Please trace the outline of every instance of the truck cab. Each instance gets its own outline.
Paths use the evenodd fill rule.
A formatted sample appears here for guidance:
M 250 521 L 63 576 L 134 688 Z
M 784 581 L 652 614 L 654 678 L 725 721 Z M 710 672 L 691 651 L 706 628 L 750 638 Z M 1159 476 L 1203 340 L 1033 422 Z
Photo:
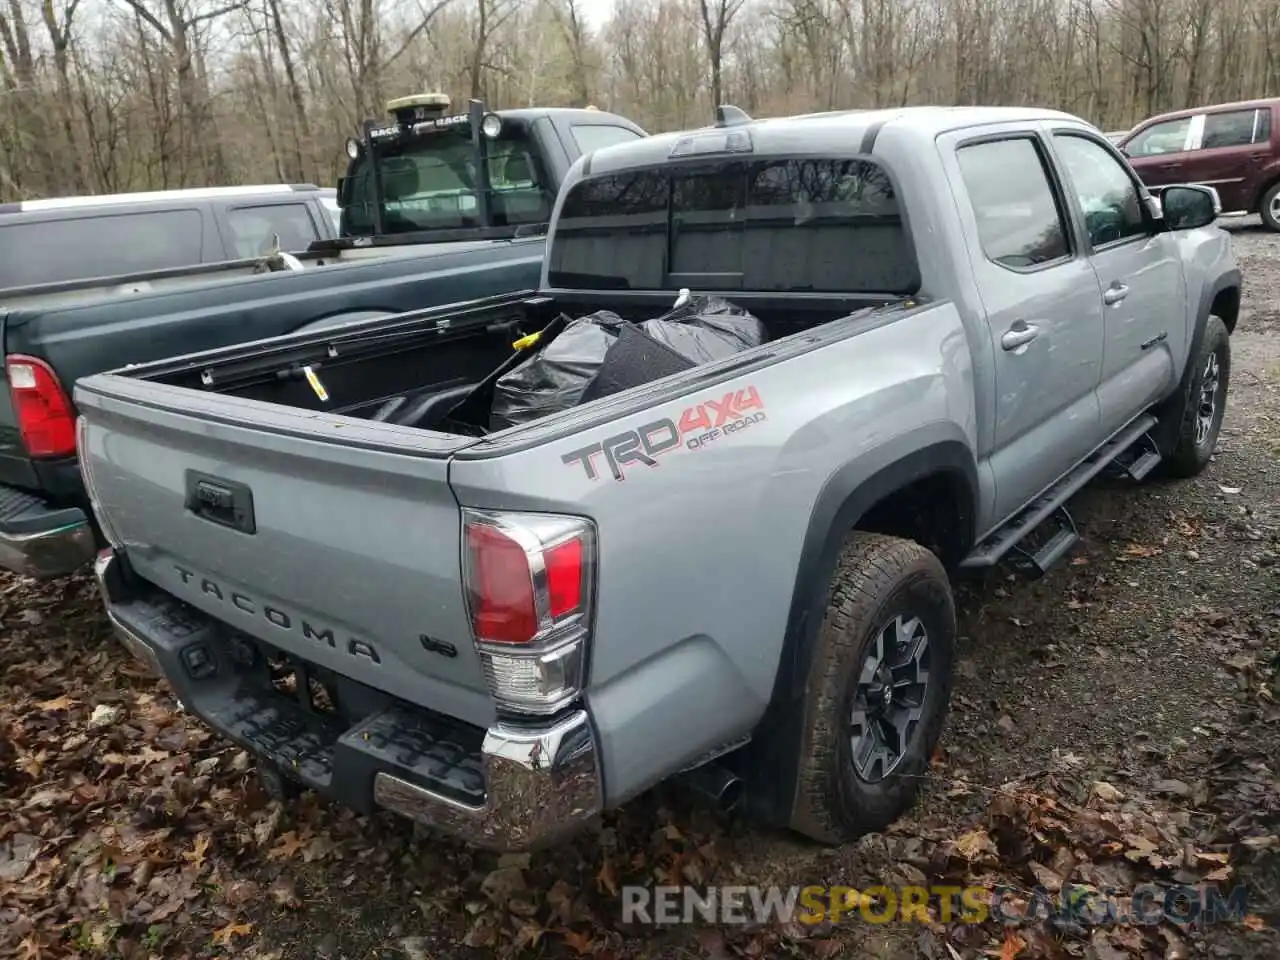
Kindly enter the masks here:
M 391 122 L 366 121 L 363 138 L 347 140 L 348 168 L 338 184 L 341 236 L 361 245 L 487 241 L 537 233 L 549 220 L 560 184 L 577 157 L 603 147 L 645 137 L 645 130 L 624 117 L 594 108 L 526 108 L 488 112 L 481 100 L 471 100 L 466 113 L 450 114 L 451 100 L 445 93 L 424 93 L 389 101 L 386 106 Z

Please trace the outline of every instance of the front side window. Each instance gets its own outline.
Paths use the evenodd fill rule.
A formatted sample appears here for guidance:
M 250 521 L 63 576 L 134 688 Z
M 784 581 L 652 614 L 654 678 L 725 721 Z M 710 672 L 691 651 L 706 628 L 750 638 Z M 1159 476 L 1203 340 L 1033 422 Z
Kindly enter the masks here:
M 1083 213 L 1090 242 L 1095 247 L 1137 236 L 1147 235 L 1149 231 L 1137 185 L 1121 163 L 1102 145 L 1082 136 L 1059 133 L 1055 135 L 1055 144 L 1066 168 Z
M 384 231 L 388 234 L 546 222 L 555 194 L 548 189 L 529 140 L 522 131 L 505 132 L 498 140 L 486 142 L 486 163 L 489 180 L 492 225 L 481 221 L 476 167 L 468 127 L 461 131 L 451 130 L 424 135 L 402 143 L 377 145 L 382 182 Z M 351 192 L 346 210 L 349 235 L 371 235 L 375 229 L 374 205 L 375 189 L 368 156 L 361 159 L 352 175 Z
M 235 208 L 228 212 L 228 221 L 232 234 L 233 249 L 236 257 L 247 258 L 259 256 L 270 251 L 278 237 L 281 250 L 287 252 L 303 252 L 320 236 L 305 203 L 287 203 Z
M 577 183 L 566 197 L 550 245 L 549 280 L 555 286 L 590 289 L 738 289 L 765 292 L 821 292 L 906 295 L 919 289 L 919 269 L 892 182 L 882 166 L 866 159 L 813 159 L 720 160 L 607 175 Z
M 1201 149 L 1209 149 L 1249 145 L 1255 142 L 1260 111 L 1256 110 L 1246 110 L 1206 114 L 1204 120 L 1204 126 L 1201 142 Z M 1266 134 L 1269 138 L 1269 124 Z
M 1065 223 L 1050 181 L 1046 163 L 1036 142 L 1029 136 L 966 145 L 958 150 L 957 159 L 975 218 L 984 255 L 995 263 L 1017 269 L 1038 267 L 1064 258 L 1069 252 Z
M 1155 124 L 1142 131 L 1125 145 L 1125 151 L 1131 158 L 1154 156 L 1184 151 L 1193 118 L 1188 117 Z

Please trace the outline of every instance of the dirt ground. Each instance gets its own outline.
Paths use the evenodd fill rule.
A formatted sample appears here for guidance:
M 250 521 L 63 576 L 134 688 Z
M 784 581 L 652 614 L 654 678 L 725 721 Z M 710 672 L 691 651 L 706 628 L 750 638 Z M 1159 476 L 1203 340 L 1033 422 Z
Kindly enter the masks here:
M 952 712 L 920 802 L 889 831 L 835 851 L 712 813 L 670 789 L 642 797 L 562 849 L 528 858 L 480 853 L 385 817 L 367 820 L 305 798 L 284 808 L 261 793 L 247 758 L 177 711 L 165 685 L 148 677 L 112 640 L 87 579 L 43 586 L 0 578 L 0 956 L 367 958 L 571 957 L 622 958 L 775 957 L 970 958 L 1274 957 L 1280 954 L 1280 361 L 1280 238 L 1247 221 L 1230 225 L 1245 278 L 1244 309 L 1234 338 L 1229 410 L 1214 464 L 1193 482 L 1095 486 L 1072 506 L 1084 540 L 1069 563 L 1035 584 L 1000 575 L 962 588 L 960 657 Z M 649 926 L 622 923 L 620 886 L 670 884 L 888 885 L 949 883 L 1008 888 L 1006 905 L 1029 916 L 1021 924 L 962 923 L 933 907 L 928 922 L 881 923 L 856 909 L 840 922 Z M 1222 922 L 1097 925 L 1035 915 L 1033 889 L 1072 884 L 1127 892 L 1140 884 L 1245 886 L 1248 906 Z

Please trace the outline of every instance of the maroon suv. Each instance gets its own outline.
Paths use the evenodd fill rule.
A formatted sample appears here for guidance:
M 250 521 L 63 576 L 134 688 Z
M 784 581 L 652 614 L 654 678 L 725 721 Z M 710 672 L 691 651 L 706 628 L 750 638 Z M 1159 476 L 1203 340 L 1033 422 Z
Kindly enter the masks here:
M 1162 186 L 1189 183 L 1213 186 L 1220 195 L 1223 213 L 1259 212 L 1264 225 L 1275 232 L 1280 230 L 1280 98 L 1209 106 L 1164 114 L 1143 121 L 1122 137 L 1118 144 L 1144 182 L 1156 194 Z

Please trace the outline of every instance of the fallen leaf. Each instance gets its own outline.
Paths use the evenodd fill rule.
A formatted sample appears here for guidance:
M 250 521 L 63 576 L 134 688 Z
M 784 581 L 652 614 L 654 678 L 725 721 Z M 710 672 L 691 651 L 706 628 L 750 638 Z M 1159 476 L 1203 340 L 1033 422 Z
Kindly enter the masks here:
M 1267 925 L 1263 918 L 1254 914 L 1249 914 L 1244 917 L 1242 921 L 1243 925 L 1248 929 L 1255 932 L 1267 929 Z
M 1153 786 L 1154 792 L 1167 794 L 1182 797 L 1188 796 L 1191 792 L 1190 786 L 1182 781 L 1174 779 L 1157 781 Z
M 214 944 L 229 945 L 233 936 L 247 936 L 253 931 L 253 924 L 249 923 L 238 924 L 234 923 L 230 923 L 213 933 L 212 938 Z
M 198 868 L 202 868 L 204 863 L 205 855 L 211 843 L 211 836 L 206 832 L 198 834 L 195 840 L 193 850 L 182 854 L 184 860 L 191 863 Z
M 428 951 L 431 943 L 427 938 L 415 936 L 402 938 L 397 944 L 403 953 L 411 960 L 432 960 Z
M 1018 937 L 1016 933 L 1011 929 L 1007 929 L 1003 946 L 1000 955 L 1000 960 L 1014 960 L 1022 951 L 1026 945 L 1024 941 Z
M 978 828 L 960 836 L 955 842 L 955 849 L 964 859 L 970 862 L 974 862 L 986 856 L 994 856 L 997 852 L 994 844 L 985 830 Z
M 578 932 L 570 929 L 557 930 L 567 945 L 581 956 L 589 955 L 594 952 L 594 940 L 589 933 Z
M 1092 788 L 1092 792 L 1101 799 L 1106 802 L 1120 802 L 1123 798 L 1123 794 L 1116 788 L 1110 784 L 1103 781 L 1094 781 Z
M 310 839 L 302 839 L 296 831 L 288 831 L 280 837 L 276 845 L 267 852 L 267 857 L 272 860 L 285 859 L 296 857 L 310 843 Z
M 42 711 L 57 712 L 66 710 L 80 702 L 66 695 L 63 695 L 53 699 L 36 703 L 35 707 Z
M 274 881 L 269 889 L 270 895 L 278 906 L 288 909 L 297 909 L 302 905 L 293 880 L 285 876 L 281 876 Z
M 600 889 L 605 890 L 612 896 L 617 896 L 618 892 L 617 882 L 614 876 L 612 865 L 610 860 L 606 859 L 603 863 L 595 878 Z
M 0 881 L 17 882 L 23 878 L 36 858 L 41 845 L 40 839 L 30 834 L 18 833 L 5 841 L 0 841 Z

